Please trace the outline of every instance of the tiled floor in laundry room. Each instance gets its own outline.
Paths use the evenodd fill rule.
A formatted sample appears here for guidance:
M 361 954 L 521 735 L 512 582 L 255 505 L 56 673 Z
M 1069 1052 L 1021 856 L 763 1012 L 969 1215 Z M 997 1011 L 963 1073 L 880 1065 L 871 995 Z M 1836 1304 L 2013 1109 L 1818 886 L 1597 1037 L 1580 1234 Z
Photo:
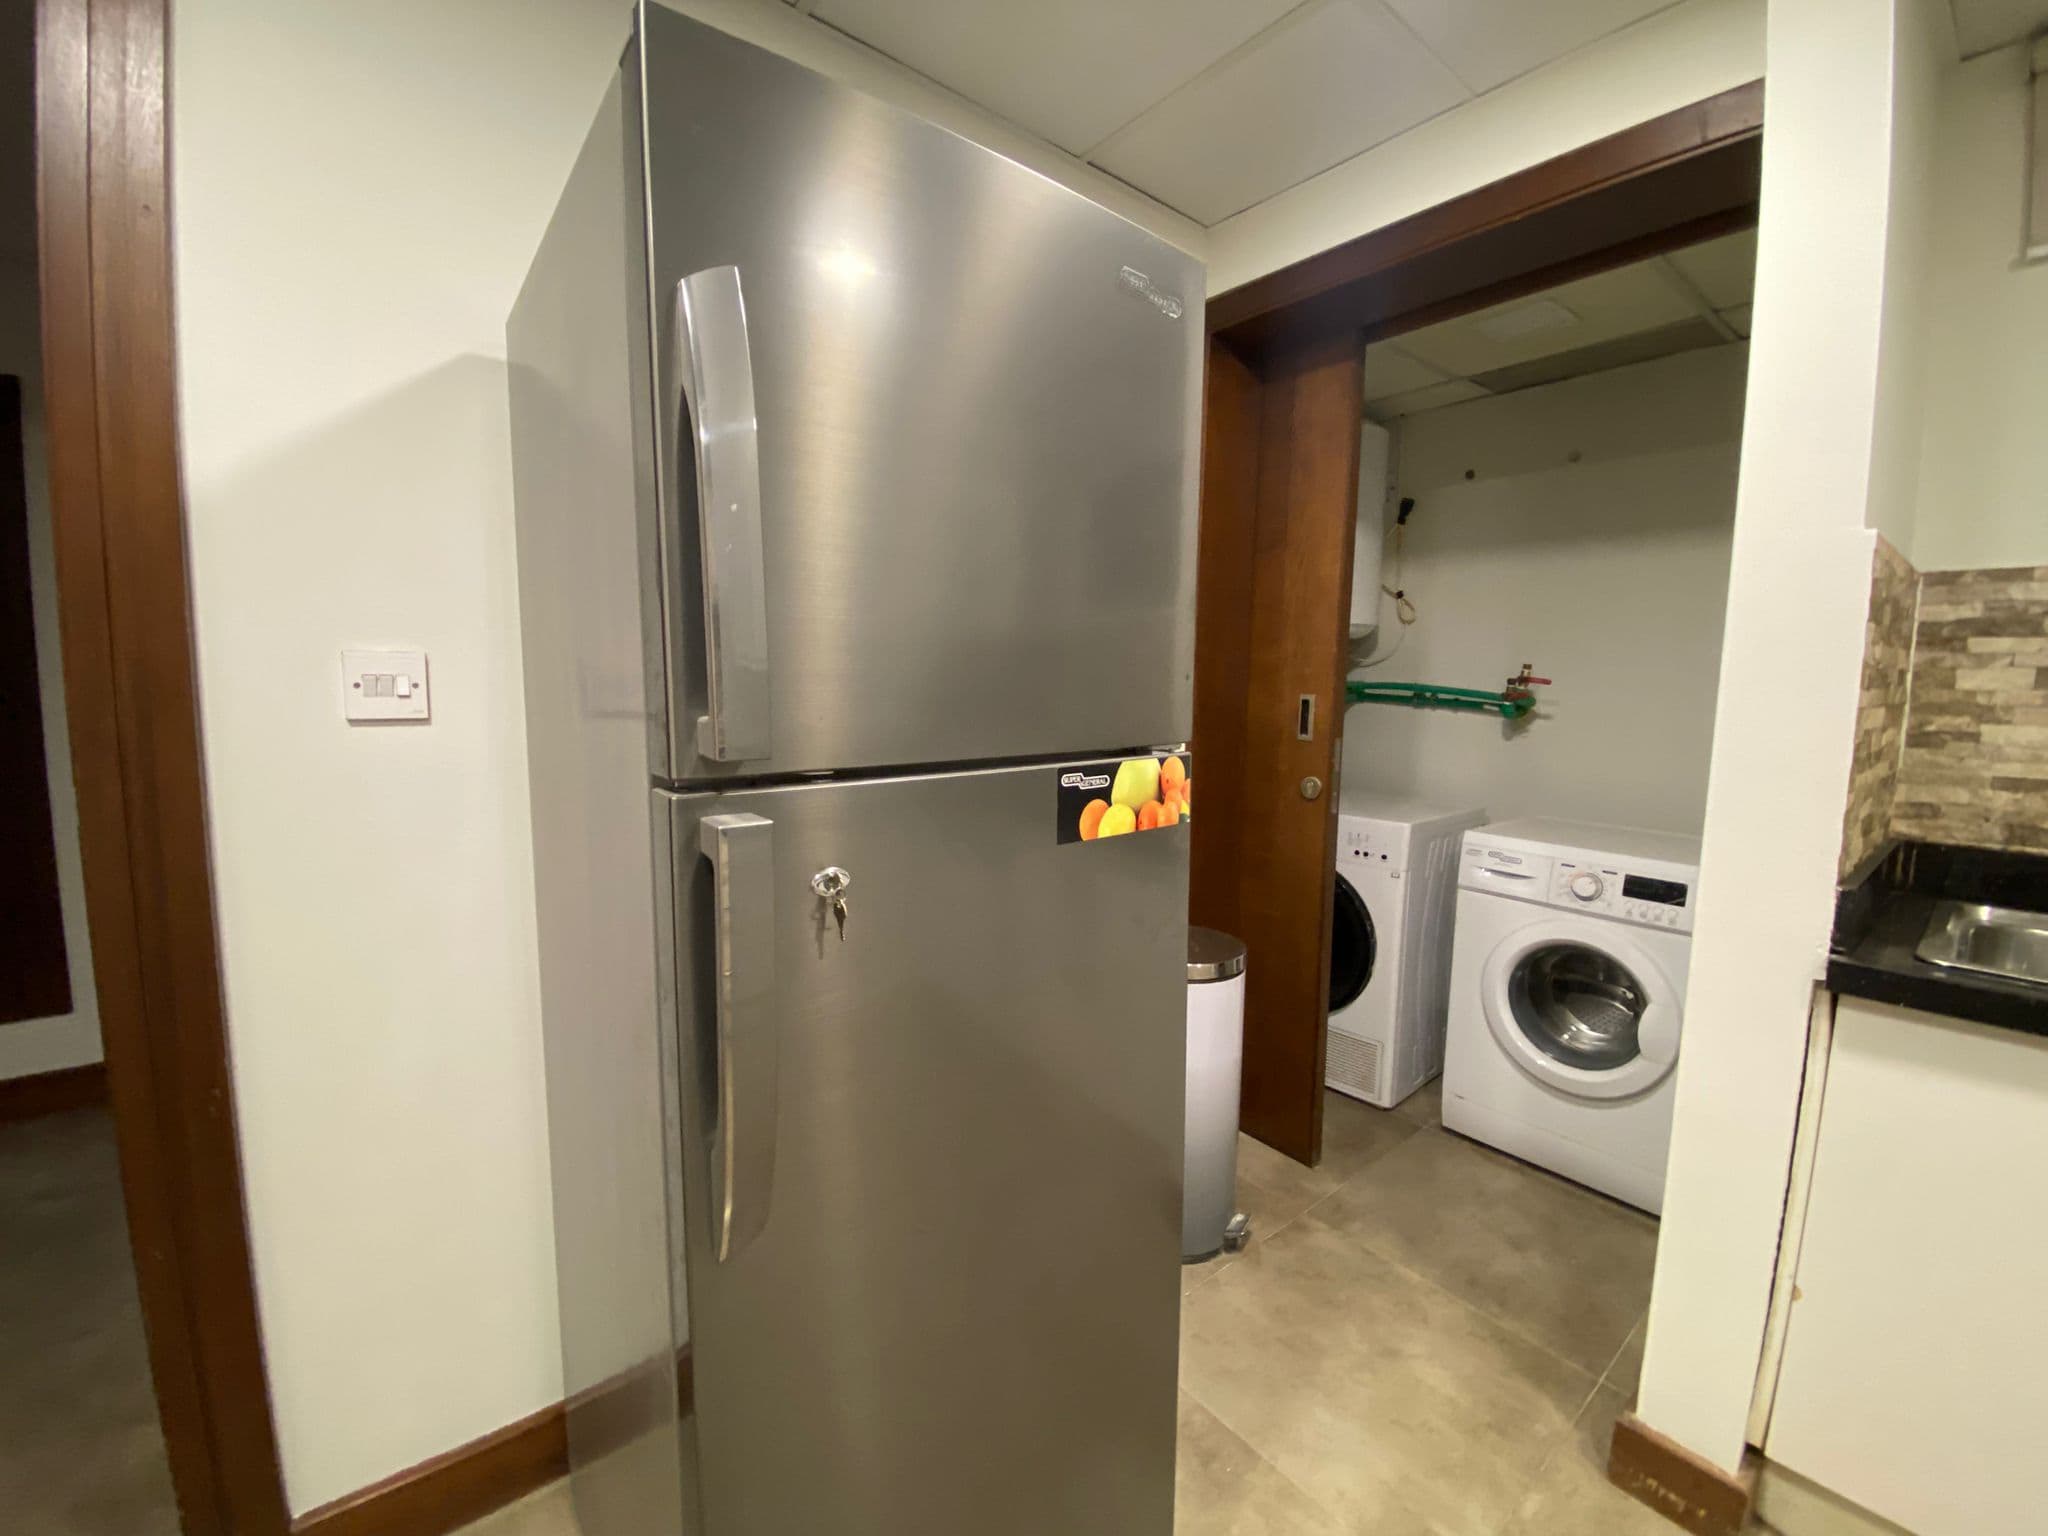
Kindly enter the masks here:
M 1326 1161 L 1311 1171 L 1248 1139 L 1241 1141 L 1240 1202 L 1254 1220 L 1249 1249 L 1184 1271 L 1178 1536 L 1668 1536 L 1673 1528 L 1611 1487 L 1603 1475 L 1611 1424 L 1635 1393 L 1657 1230 L 1652 1218 L 1442 1130 L 1436 1084 L 1389 1114 L 1332 1093 L 1326 1108 Z M 475 1527 L 465 1536 L 566 1536 L 574 1530 L 564 1490 L 557 1486 Z
M 1610 1428 L 1636 1389 L 1657 1233 L 1652 1218 L 1441 1129 L 1439 1085 L 1433 1083 L 1390 1114 L 1331 1093 L 1327 1096 L 1324 1164 L 1311 1171 L 1248 1139 L 1240 1140 L 1240 1202 L 1253 1217 L 1255 1240 L 1241 1256 L 1224 1256 L 1184 1273 L 1179 1536 L 1667 1536 L 1672 1527 L 1607 1484 L 1604 1471 Z

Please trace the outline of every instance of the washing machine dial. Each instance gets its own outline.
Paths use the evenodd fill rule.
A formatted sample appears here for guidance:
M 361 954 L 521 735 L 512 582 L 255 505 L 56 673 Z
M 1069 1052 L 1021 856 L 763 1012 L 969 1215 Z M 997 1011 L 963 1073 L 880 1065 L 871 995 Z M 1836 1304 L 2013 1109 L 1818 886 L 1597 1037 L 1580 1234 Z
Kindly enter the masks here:
M 1598 900 L 1604 892 L 1604 883 L 1598 874 L 1588 871 L 1581 871 L 1571 877 L 1568 888 L 1572 897 L 1585 902 L 1592 902 Z

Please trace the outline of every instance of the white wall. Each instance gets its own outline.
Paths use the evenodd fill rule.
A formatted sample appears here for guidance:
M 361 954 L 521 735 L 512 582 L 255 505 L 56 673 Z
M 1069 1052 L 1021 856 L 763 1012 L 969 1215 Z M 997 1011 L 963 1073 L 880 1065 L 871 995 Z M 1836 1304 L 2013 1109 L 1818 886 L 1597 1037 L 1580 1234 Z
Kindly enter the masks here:
M 1939 51 L 1948 13 L 1941 0 L 1898 0 L 1884 6 L 1771 6 L 1762 203 L 1751 363 L 1698 914 L 1663 1223 L 1638 1411 L 1650 1425 L 1726 1468 L 1740 1460 L 1775 1264 L 1812 990 L 1824 963 L 1854 729 L 1874 536 L 1871 518 L 1885 513 L 1891 462 L 1877 441 L 1893 167 L 1913 163 L 1910 145 L 1895 152 L 1894 77 L 1917 78 Z
M 503 322 L 557 190 L 615 65 L 628 17 L 616 0 L 337 0 L 280 7 L 265 0 L 179 0 L 172 6 L 172 169 L 181 400 L 203 732 L 228 1016 L 265 1348 L 291 1506 L 302 1511 L 504 1424 L 560 1396 L 508 457 Z M 425 727 L 347 728 L 338 704 L 339 649 L 349 643 L 420 645 L 429 651 L 435 718 Z
M 2028 119 L 2028 49 L 2022 43 L 1953 68 L 1943 82 L 1931 212 L 1932 248 L 1924 293 L 1928 336 L 1918 479 L 1919 519 L 1912 545 L 1903 550 L 1923 571 L 2048 564 L 2048 354 L 2048 263 L 2019 265 L 2025 205 L 2025 147 Z
M 1698 351 L 1404 418 L 1399 428 L 1399 494 L 1417 501 L 1406 534 L 1402 584 L 1419 609 L 1417 622 L 1403 631 L 1383 597 L 1380 662 L 1353 677 L 1494 689 L 1525 659 L 1554 680 L 1533 717 L 1512 726 L 1492 717 L 1373 703 L 1351 705 L 1345 721 L 1342 792 L 1374 789 L 1487 809 L 1494 818 L 1545 815 L 1697 833 L 1703 817 L 1734 511 L 1747 347 L 1738 344 Z
M 1953 22 L 1948 0 L 1894 0 L 1897 30 L 1892 62 L 1889 191 L 1885 232 L 1871 482 L 1866 521 L 1903 554 L 1913 549 L 1917 524 L 1928 323 L 1924 292 L 1931 264 L 1930 218 L 1935 196 L 1935 156 L 1942 73 L 1956 60 Z
M 263 1331 L 290 1504 L 300 1512 L 508 1423 L 560 1397 L 503 353 L 503 323 L 560 186 L 615 66 L 628 21 L 624 0 L 173 0 L 170 93 L 179 364 L 203 733 L 226 996 Z M 772 0 L 694 0 L 688 8 L 945 121 L 1141 216 L 1147 201 L 1022 136 Z M 430 651 L 434 720 L 424 727 L 347 728 L 338 703 L 338 651 L 347 644 L 414 644 Z M 1199 244 L 1199 231 L 1160 209 L 1156 231 Z
M 1213 227 L 1208 233 L 1209 292 L 1218 293 L 1613 133 L 1764 75 L 1765 0 L 1684 0 L 1678 4 L 1470 101 Z
M 58 882 L 72 997 L 72 1011 L 55 1017 L 0 1024 L 0 1079 L 58 1070 L 102 1059 L 78 837 L 78 820 L 64 692 L 47 482 L 36 273 L 32 261 L 0 261 L 0 371 L 22 379 L 31 594 Z M 18 217 L 23 210 L 6 210 L 7 217 Z

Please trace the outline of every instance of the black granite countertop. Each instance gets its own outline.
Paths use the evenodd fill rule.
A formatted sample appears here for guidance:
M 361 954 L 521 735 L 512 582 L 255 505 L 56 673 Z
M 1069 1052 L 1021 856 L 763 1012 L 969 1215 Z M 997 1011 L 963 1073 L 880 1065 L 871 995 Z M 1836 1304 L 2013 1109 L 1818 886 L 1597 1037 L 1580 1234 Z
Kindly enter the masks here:
M 2048 913 L 2048 856 L 1907 842 L 1893 845 L 1840 889 L 1826 981 L 1835 992 L 1965 1020 L 2048 1036 L 2048 987 L 1921 961 L 1915 953 L 1937 904 L 1950 899 Z

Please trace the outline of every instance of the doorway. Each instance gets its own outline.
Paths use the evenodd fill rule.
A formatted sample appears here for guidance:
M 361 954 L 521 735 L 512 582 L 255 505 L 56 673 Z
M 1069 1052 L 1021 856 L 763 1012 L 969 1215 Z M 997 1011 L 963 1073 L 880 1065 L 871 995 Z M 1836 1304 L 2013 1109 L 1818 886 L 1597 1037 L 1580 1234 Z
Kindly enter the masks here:
M 1251 1220 L 1251 1246 L 1185 1272 L 1182 1441 L 1258 1469 L 1298 1529 L 1653 1532 L 1667 1527 L 1605 1480 L 1611 1425 L 1632 1402 L 1645 1343 L 1732 538 L 1754 238 L 1760 91 L 1701 105 L 1675 162 L 1645 124 L 1634 151 L 1607 145 L 1577 192 L 1566 169 L 1424 215 L 1316 297 L 1298 274 L 1265 311 L 1239 295 L 1216 300 L 1209 373 L 1196 700 L 1208 814 L 1194 841 L 1194 920 L 1245 936 L 1249 952 L 1239 1203 Z M 1537 253 L 1575 217 L 1587 244 L 1545 265 Z M 1653 162 L 1634 177 L 1615 171 L 1640 150 Z
M 1761 162 L 1762 88 L 1761 81 L 1705 100 L 1516 175 L 1213 299 L 1209 305 L 1194 730 L 1204 757 L 1205 819 L 1192 843 L 1191 920 L 1242 937 L 1255 961 L 1248 971 L 1241 1125 L 1246 1132 L 1307 1166 L 1321 1160 L 1336 847 L 1343 681 L 1351 665 L 1351 587 L 1367 345 L 1755 226 Z

